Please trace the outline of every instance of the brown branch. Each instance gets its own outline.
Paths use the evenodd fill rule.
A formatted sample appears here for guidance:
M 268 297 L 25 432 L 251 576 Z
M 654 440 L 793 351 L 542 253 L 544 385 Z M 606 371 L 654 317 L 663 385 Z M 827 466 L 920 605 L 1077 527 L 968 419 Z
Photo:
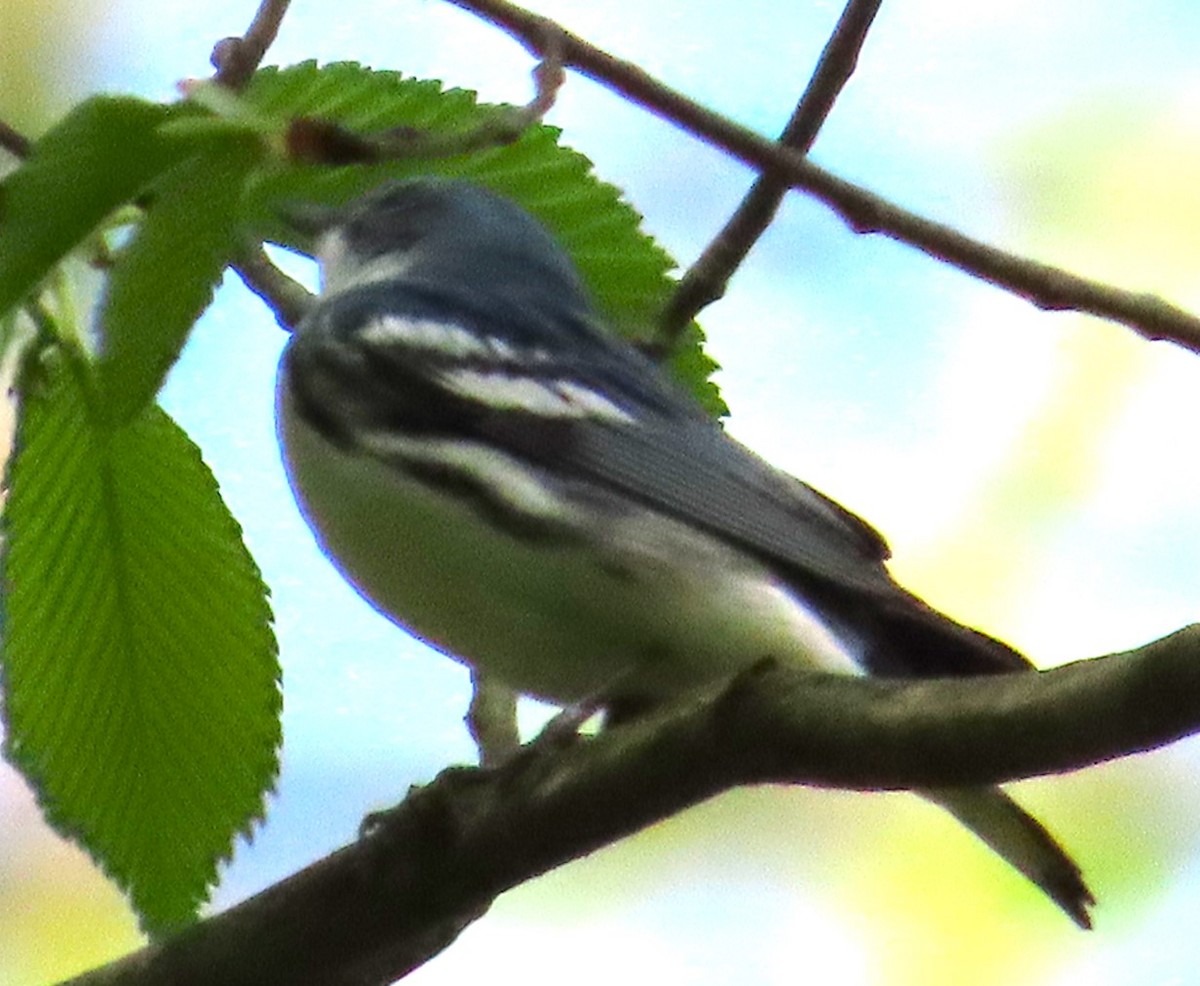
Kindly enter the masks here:
M 553 106 L 558 92 L 565 80 L 564 58 L 565 40 L 565 32 L 556 24 L 549 22 L 545 27 L 544 35 L 540 43 L 541 59 L 534 71 L 535 94 L 524 110 L 528 125 L 541 121 Z
M 1132 651 L 1036 673 L 919 681 L 885 680 L 812 673 L 763 663 L 732 683 L 650 717 L 562 747 L 541 743 L 498 770 L 452 769 L 371 824 L 366 837 L 249 900 L 166 941 L 70 981 L 71 986 L 293 986 L 366 986 L 389 983 L 442 950 L 503 891 L 739 784 L 795 783 L 874 790 L 988 784 L 1073 769 L 1163 745 L 1200 729 L 1200 624 Z
M 771 223 L 790 185 L 773 174 L 759 176 L 733 215 L 681 279 L 660 323 L 660 347 L 664 356 L 672 350 L 680 334 L 704 307 L 724 297 L 730 278 Z M 854 72 L 860 52 L 882 0 L 849 0 L 820 58 L 809 83 L 777 143 L 806 155 L 836 100 Z
M 280 327 L 291 333 L 313 303 L 313 295 L 273 264 L 260 245 L 244 250 L 231 266 L 249 289 L 255 294 L 272 310 Z
M 1169 340 L 1200 354 L 1200 318 L 1154 295 L 1123 290 L 1049 265 L 1019 257 L 904 209 L 814 165 L 797 152 L 782 146 L 704 107 L 653 78 L 640 67 L 610 55 L 542 17 L 503 0 L 447 0 L 510 32 L 537 55 L 544 34 L 553 27 L 561 31 L 564 65 L 578 71 L 755 168 L 809 194 L 828 205 L 857 233 L 878 233 L 907 244 L 1048 310 L 1075 310 L 1123 324 L 1150 340 Z
M 0 121 L 0 147 L 19 159 L 26 159 L 30 154 L 33 146 L 32 141 L 5 122 Z
M 214 81 L 234 91 L 243 89 L 260 64 L 267 50 L 274 41 L 291 0 L 262 0 L 261 4 L 245 34 L 241 37 L 228 37 L 216 43 L 209 60 L 216 70 Z

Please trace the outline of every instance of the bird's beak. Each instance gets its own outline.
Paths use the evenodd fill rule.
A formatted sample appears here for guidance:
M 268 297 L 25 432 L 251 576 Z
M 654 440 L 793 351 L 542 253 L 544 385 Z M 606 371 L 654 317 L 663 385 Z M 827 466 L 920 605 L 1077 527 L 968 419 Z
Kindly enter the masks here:
M 340 210 L 335 207 L 311 202 L 293 201 L 280 204 L 276 210 L 277 214 L 289 228 L 301 234 L 306 238 L 314 238 L 331 226 L 338 217 Z

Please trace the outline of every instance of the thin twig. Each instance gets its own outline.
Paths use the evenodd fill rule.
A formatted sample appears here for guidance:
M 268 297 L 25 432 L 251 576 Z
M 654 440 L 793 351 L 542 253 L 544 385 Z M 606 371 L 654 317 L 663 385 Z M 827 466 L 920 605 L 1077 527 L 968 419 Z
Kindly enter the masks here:
M 972 238 L 948 226 L 923 218 L 818 167 L 796 153 L 714 112 L 656 80 L 638 66 L 616 58 L 558 26 L 563 45 L 563 63 L 723 150 L 745 163 L 805 191 L 833 209 L 855 232 L 880 234 L 909 245 L 1048 310 L 1076 310 L 1125 325 L 1150 340 L 1169 340 L 1200 354 L 1200 318 L 1152 294 L 1123 290 L 1041 262 L 1025 259 Z M 537 55 L 551 23 L 546 18 L 502 0 L 446 0 L 508 31 Z
M 462 130 L 441 133 L 402 127 L 374 134 L 361 134 L 347 129 L 335 122 L 318 118 L 300 117 L 291 122 L 285 140 L 289 155 L 295 160 L 309 163 L 339 165 L 389 160 L 442 159 L 513 143 L 531 126 L 539 122 L 552 107 L 565 77 L 562 55 L 564 47 L 563 31 L 550 21 L 539 42 L 541 57 L 533 72 L 534 94 L 525 107 L 499 107 L 478 123 Z
M 217 70 L 214 81 L 234 91 L 244 88 L 277 36 L 283 18 L 290 4 L 290 0 L 263 0 L 245 34 L 241 37 L 229 37 L 221 40 L 215 45 L 210 58 L 211 63 Z
M 539 61 L 533 70 L 534 94 L 525 106 L 517 108 L 504 108 L 490 114 L 476 126 L 461 131 L 442 134 L 405 128 L 364 138 L 374 151 L 375 159 L 440 158 L 455 156 L 514 142 L 531 126 L 540 122 L 553 105 L 565 78 L 563 56 L 565 48 L 565 32 L 551 20 L 538 25 L 539 35 L 538 47 Z
M 255 294 L 272 310 L 280 327 L 289 332 L 293 331 L 312 305 L 313 295 L 305 288 L 274 265 L 259 244 L 245 249 L 231 266 L 251 291 Z
M 534 96 L 524 109 L 529 125 L 541 121 L 553 106 L 558 92 L 565 80 L 564 56 L 565 46 L 565 32 L 556 24 L 551 22 L 546 25 L 543 38 L 540 44 L 541 58 L 533 73 L 535 86 Z
M 28 157 L 32 149 L 32 141 L 5 122 L 0 121 L 0 147 L 7 151 L 16 158 L 23 159 Z
M 790 185 L 774 175 L 760 174 L 733 215 L 681 279 L 660 323 L 660 356 L 669 354 L 681 333 L 703 308 L 723 297 L 732 276 L 773 219 Z M 882 0 L 849 0 L 821 55 L 813 75 L 778 141 L 780 145 L 807 154 L 836 100 L 854 72 L 860 52 Z

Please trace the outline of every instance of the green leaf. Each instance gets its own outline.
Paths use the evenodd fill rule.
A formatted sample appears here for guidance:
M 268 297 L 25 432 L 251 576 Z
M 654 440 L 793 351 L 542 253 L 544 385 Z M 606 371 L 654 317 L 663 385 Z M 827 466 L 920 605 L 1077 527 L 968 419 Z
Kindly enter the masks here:
M 445 160 L 412 160 L 342 168 L 288 167 L 264 178 L 257 190 L 259 221 L 283 242 L 302 247 L 271 212 L 274 205 L 289 198 L 341 203 L 388 178 L 432 174 L 468 178 L 520 202 L 550 228 L 578 265 L 601 310 L 617 330 L 632 339 L 653 339 L 658 319 L 675 286 L 669 274 L 676 264 L 640 227 L 641 216 L 621 198 L 618 189 L 597 179 L 588 158 L 559 144 L 560 130 L 544 125 L 529 128 L 516 142 Z M 355 131 L 370 133 L 401 126 L 436 132 L 456 132 L 476 125 L 502 108 L 477 103 L 474 93 L 456 89 L 444 90 L 438 82 L 405 78 L 397 72 L 373 71 L 349 62 L 320 66 L 309 62 L 285 69 L 264 69 L 257 73 L 244 95 L 258 111 L 283 117 L 310 116 L 336 121 Z M 671 365 L 713 414 L 727 410 L 710 378 L 716 364 L 702 353 L 702 334 L 697 326 L 685 338 L 681 354 Z
M 133 199 L 150 181 L 183 157 L 196 152 L 194 143 L 165 138 L 158 130 L 162 124 L 194 112 L 190 107 L 168 107 L 131 98 L 98 96 L 83 102 L 35 144 L 30 158 L 0 184 L 0 315 L 28 296 L 62 258 L 93 231 L 99 222 L 118 206 Z
M 210 302 L 216 285 L 238 246 L 241 197 L 246 178 L 262 152 L 256 142 L 223 134 L 202 152 L 175 166 L 151 187 L 153 199 L 131 243 L 122 252 L 111 274 L 101 319 L 104 343 L 99 368 L 102 392 L 100 404 L 113 422 L 125 422 L 153 401 L 167 373 L 177 359 L 191 327 Z
M 217 862 L 229 856 L 234 837 L 263 816 L 265 795 L 278 771 L 279 674 L 265 586 L 197 448 L 166 414 L 153 405 L 119 429 L 98 425 L 83 358 L 59 348 L 25 397 L 5 516 L 6 619 L 3 646 L 6 753 L 30 781 L 51 824 L 82 845 L 128 893 L 147 930 L 163 932 L 190 920 L 215 878 Z

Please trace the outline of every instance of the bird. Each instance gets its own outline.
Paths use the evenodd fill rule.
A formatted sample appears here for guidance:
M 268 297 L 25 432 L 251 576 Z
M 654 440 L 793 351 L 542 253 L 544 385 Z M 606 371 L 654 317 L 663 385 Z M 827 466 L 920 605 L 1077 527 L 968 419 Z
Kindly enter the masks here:
M 322 288 L 284 347 L 276 377 L 276 423 L 285 469 L 298 506 L 325 555 L 371 606 L 434 649 L 526 695 L 567 706 L 601 694 L 613 714 L 634 714 L 728 677 L 766 657 L 803 668 L 898 678 L 1010 673 L 1034 668 L 1018 650 L 935 610 L 891 578 L 885 538 L 854 513 L 740 445 L 654 361 L 606 325 L 573 261 L 547 228 L 520 204 L 479 184 L 459 179 L 426 177 L 386 181 L 344 204 L 292 209 L 287 218 L 310 241 Z M 999 787 L 929 788 L 917 793 L 944 808 L 1040 889 L 1081 928 L 1090 928 L 1094 898 L 1075 862 L 1050 833 Z

